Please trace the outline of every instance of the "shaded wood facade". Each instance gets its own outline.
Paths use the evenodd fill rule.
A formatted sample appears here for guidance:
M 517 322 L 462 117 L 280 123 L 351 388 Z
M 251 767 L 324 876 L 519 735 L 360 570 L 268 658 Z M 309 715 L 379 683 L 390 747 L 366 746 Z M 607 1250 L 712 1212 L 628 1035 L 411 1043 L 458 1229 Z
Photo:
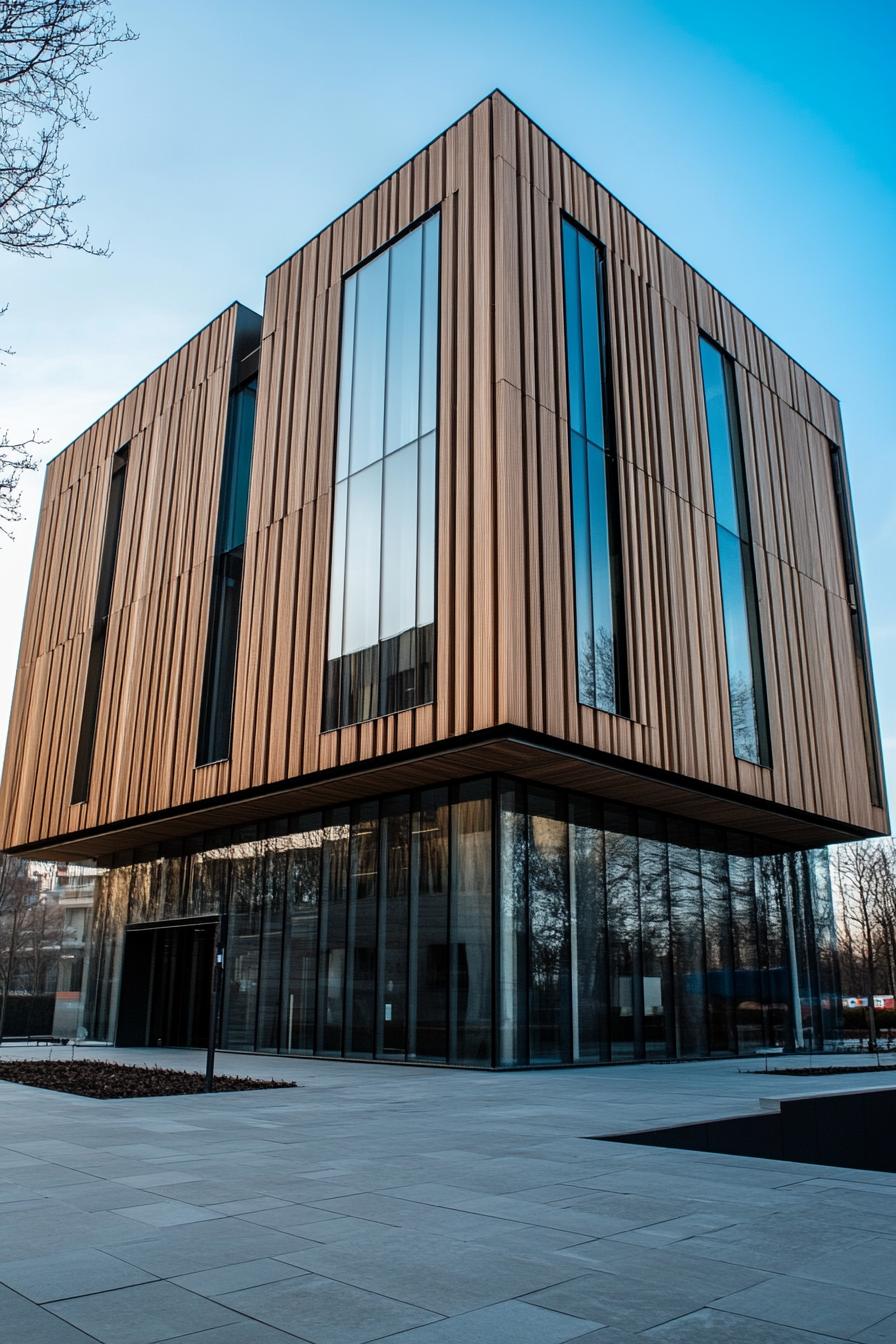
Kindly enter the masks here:
M 887 831 L 886 806 L 871 788 L 882 772 L 874 709 L 857 663 L 848 588 L 829 456 L 842 437 L 838 402 L 510 103 L 495 92 L 268 276 L 264 309 L 231 756 L 197 770 L 195 752 L 224 421 L 242 310 L 232 306 L 73 443 L 48 468 L 20 658 L 2 791 L 2 846 L 39 853 L 100 856 L 217 824 L 482 770 L 505 769 L 750 831 L 775 844 L 808 845 Z M 321 732 L 343 275 L 435 207 L 441 215 L 435 702 L 328 733 Z M 618 452 L 630 714 L 624 718 L 580 705 L 577 696 L 561 252 L 564 213 L 604 245 L 607 261 L 610 382 Z M 735 360 L 751 515 L 770 723 L 771 769 L 737 760 L 733 753 L 707 436 L 702 407 L 698 339 L 702 330 Z M 69 800 L 108 480 L 113 454 L 130 442 L 130 461 L 89 798 L 75 807 Z

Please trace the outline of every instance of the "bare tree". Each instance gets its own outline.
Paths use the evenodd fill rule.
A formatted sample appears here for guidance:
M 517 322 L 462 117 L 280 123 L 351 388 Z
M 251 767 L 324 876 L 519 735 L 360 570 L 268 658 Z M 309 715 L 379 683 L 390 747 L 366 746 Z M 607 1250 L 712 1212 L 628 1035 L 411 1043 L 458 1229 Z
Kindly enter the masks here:
M 875 994 L 893 986 L 896 945 L 893 940 L 896 927 L 896 852 L 892 839 L 837 846 L 832 852 L 832 871 L 839 894 L 841 958 L 848 985 L 853 992 L 867 998 L 867 1018 L 870 1046 L 874 1048 L 878 1036 L 874 999 Z
M 28 907 L 34 898 L 35 884 L 29 872 L 27 862 L 15 856 L 2 854 L 0 858 L 0 1043 L 3 1038 L 9 994 L 12 989 L 25 936 L 25 926 Z
M 886 988 L 889 994 L 896 998 L 896 843 L 891 837 L 879 842 L 879 848 L 881 855 L 881 872 L 878 887 L 878 916 L 882 949 L 881 962 L 886 972 Z
M 14 525 L 22 520 L 21 494 L 22 480 L 25 473 L 35 469 L 37 461 L 33 451 L 39 444 L 35 433 L 25 441 L 13 441 L 6 430 L 0 430 L 0 533 L 12 538 Z
M 64 918 L 59 906 L 42 895 L 32 902 L 24 912 L 23 927 L 24 934 L 19 962 L 21 985 L 25 992 L 33 996 L 55 992 L 57 978 Z
M 0 0 L 0 248 L 19 256 L 45 258 L 62 247 L 104 256 L 109 248 L 92 243 L 88 229 L 78 230 L 72 214 L 83 199 L 71 191 L 68 166 L 61 157 L 64 133 L 91 121 L 89 77 L 116 44 L 136 38 L 130 27 L 119 28 L 108 0 Z M 11 526 L 21 518 L 20 494 L 23 474 L 35 467 L 36 436 L 18 442 L 0 430 L 0 530 L 10 536 Z

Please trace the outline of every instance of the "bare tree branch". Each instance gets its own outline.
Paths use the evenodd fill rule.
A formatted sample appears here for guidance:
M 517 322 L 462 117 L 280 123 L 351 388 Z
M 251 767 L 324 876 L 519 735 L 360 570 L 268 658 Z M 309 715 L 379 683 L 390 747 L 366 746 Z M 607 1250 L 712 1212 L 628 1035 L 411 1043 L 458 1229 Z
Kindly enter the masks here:
M 88 230 L 78 232 L 71 215 L 83 198 L 70 192 L 68 165 L 60 158 L 63 135 L 70 127 L 83 127 L 92 117 L 88 76 L 105 60 L 111 46 L 133 40 L 137 35 L 127 26 L 119 28 L 108 0 L 0 0 L 0 247 L 23 256 L 45 257 L 58 248 L 71 248 L 102 256 L 109 249 L 92 244 Z
M 119 28 L 108 0 L 0 0 L 0 248 L 19 256 L 45 258 L 60 249 L 78 250 L 93 255 L 107 255 L 110 248 L 92 243 L 89 229 L 78 230 L 72 215 L 84 199 L 69 188 L 69 168 L 61 157 L 63 134 L 92 120 L 88 78 L 105 59 L 113 45 L 133 40 L 137 36 L 127 25 Z M 38 465 L 33 451 L 41 442 L 35 435 L 19 441 L 0 428 L 0 534 L 12 538 L 14 525 L 22 519 L 21 491 L 24 475 Z M 0 346 L 0 356 L 12 353 Z

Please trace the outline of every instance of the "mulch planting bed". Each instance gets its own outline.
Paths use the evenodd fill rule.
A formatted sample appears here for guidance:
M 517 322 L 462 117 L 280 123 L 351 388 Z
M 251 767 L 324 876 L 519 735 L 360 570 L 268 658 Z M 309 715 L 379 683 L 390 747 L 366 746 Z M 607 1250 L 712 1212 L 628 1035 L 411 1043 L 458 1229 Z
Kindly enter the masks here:
M 116 1099 L 205 1093 L 205 1073 L 121 1064 L 95 1060 L 0 1060 L 0 1080 L 100 1099 Z M 213 1086 L 216 1093 L 277 1088 L 295 1088 L 296 1082 L 223 1075 L 216 1075 Z

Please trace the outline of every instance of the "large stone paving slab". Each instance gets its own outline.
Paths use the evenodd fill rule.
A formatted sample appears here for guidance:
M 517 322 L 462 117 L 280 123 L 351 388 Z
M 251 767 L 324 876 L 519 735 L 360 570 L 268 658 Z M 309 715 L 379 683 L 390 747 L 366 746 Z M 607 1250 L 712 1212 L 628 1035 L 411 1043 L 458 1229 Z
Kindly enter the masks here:
M 44 1303 L 77 1295 L 100 1292 L 137 1285 L 149 1281 L 154 1277 L 127 1264 L 121 1260 L 98 1250 L 87 1248 L 8 1262 L 0 1264 L 0 1282 L 36 1303 Z
M 403 1344 L 564 1344 L 568 1341 L 583 1341 L 592 1334 L 595 1324 L 517 1301 L 512 1301 L 480 1309 L 408 1331 L 402 1338 Z
M 450 1315 L 524 1295 L 574 1275 L 577 1270 L 547 1255 L 535 1256 L 513 1254 L 494 1247 L 473 1246 L 446 1238 L 421 1235 L 405 1229 L 380 1229 L 369 1238 L 356 1237 L 297 1252 L 288 1259 L 313 1273 L 373 1291 L 378 1291 L 434 1312 Z
M 634 1293 L 631 1280 L 626 1276 L 609 1273 L 588 1273 L 527 1296 L 526 1301 L 553 1310 L 596 1321 L 635 1333 L 690 1313 L 704 1306 L 715 1294 L 712 1287 L 680 1288 L 665 1281 L 656 1282 L 646 1274 Z
M 51 1304 L 47 1310 L 79 1328 L 103 1344 L 158 1344 L 183 1334 L 239 1322 L 239 1317 L 221 1305 L 166 1282 L 158 1281 L 145 1285 L 78 1297 Z
M 717 1309 L 794 1327 L 814 1330 L 847 1339 L 892 1315 L 893 1299 L 882 1295 L 829 1283 L 814 1283 L 776 1276 L 749 1289 L 720 1298 L 714 1304 Z
M 390 1297 L 312 1274 L 302 1276 L 232 1293 L 217 1299 L 220 1303 L 265 1323 L 296 1334 L 314 1344 L 362 1344 L 438 1320 L 436 1314 Z
M 261 1257 L 276 1257 L 300 1249 L 308 1243 L 279 1231 L 256 1227 L 237 1219 L 222 1219 L 209 1223 L 182 1225 L 159 1232 L 149 1238 L 114 1248 L 114 1252 L 125 1261 L 160 1277 L 170 1277 Z
M 659 1326 L 638 1336 L 642 1344 L 748 1344 L 834 1344 L 836 1337 L 758 1320 L 754 1320 L 712 1309 L 705 1309 Z
M 17 1344 L 89 1344 L 91 1337 L 67 1323 L 49 1314 L 47 1310 L 5 1287 L 0 1286 L 0 1318 L 4 1340 L 13 1341 Z

